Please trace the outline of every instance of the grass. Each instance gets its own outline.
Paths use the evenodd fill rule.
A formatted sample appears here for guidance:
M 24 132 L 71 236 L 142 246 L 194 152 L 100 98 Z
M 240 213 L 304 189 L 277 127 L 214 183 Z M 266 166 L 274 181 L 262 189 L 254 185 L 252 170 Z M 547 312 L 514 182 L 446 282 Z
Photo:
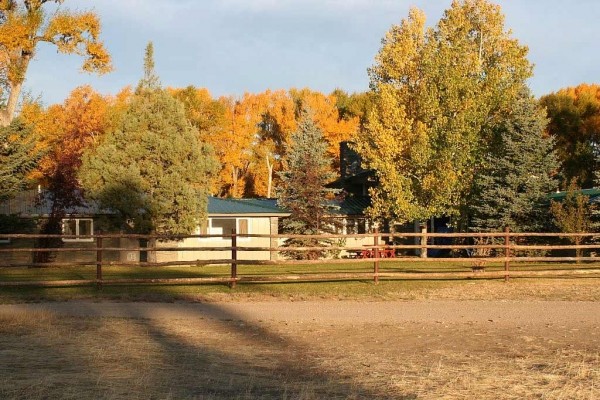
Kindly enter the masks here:
M 549 330 L 543 327 L 457 324 L 453 325 L 409 323 L 400 326 L 355 324 L 348 325 L 263 323 L 256 325 L 236 319 L 153 320 L 118 318 L 70 318 L 32 312 L 22 312 L 14 314 L 0 314 L 0 398 L 36 400 L 41 399 L 281 399 L 452 399 L 595 399 L 600 397 L 600 347 L 592 326 Z
M 296 299 L 319 298 L 354 299 L 398 299 L 453 298 L 459 297 L 474 299 L 535 298 L 547 299 L 600 300 L 600 276 L 585 276 L 576 278 L 541 277 L 512 279 L 508 285 L 501 279 L 426 279 L 382 279 L 378 285 L 374 284 L 371 278 L 312 282 L 305 282 L 301 279 L 278 283 L 239 283 L 235 289 L 231 289 L 225 284 L 168 284 L 106 285 L 99 292 L 93 284 L 87 286 L 42 288 L 30 287 L 3 287 L 0 293 L 0 302 L 86 299 L 136 301 L 197 301 L 284 298 Z M 174 267 L 153 267 L 109 266 L 103 268 L 103 279 L 228 277 L 230 273 L 229 266 Z M 372 272 L 372 263 L 359 264 L 274 265 L 264 266 L 239 265 L 238 276 L 269 276 L 292 275 L 300 277 L 305 274 Z M 93 280 L 97 277 L 95 267 L 66 267 L 62 268 L 0 268 L 0 282 L 19 282 L 71 280 Z M 471 272 L 469 263 L 429 264 L 410 262 L 381 263 L 380 272 Z M 597 268 L 595 264 L 534 264 L 518 265 L 511 265 L 511 270 L 536 270 L 586 268 Z M 504 269 L 501 263 L 486 265 L 486 271 Z

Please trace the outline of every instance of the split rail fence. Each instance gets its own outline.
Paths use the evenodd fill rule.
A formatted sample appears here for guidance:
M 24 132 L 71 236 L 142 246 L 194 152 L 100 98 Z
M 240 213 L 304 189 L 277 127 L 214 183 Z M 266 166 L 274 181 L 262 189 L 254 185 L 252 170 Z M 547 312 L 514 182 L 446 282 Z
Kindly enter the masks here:
M 85 237 L 77 236 L 26 234 L 0 234 L 0 286 L 35 286 L 42 287 L 87 285 L 142 284 L 196 284 L 219 283 L 234 286 L 240 282 L 305 282 L 351 280 L 373 280 L 376 284 L 381 279 L 450 279 L 483 278 L 508 280 L 513 277 L 583 276 L 600 278 L 600 233 L 516 233 L 507 231 L 490 233 L 431 233 L 423 230 L 419 233 L 376 233 L 347 235 L 259 235 L 255 234 L 201 235 L 171 236 L 116 234 L 97 234 Z M 227 264 L 229 273 L 180 278 L 103 278 L 103 272 L 115 266 L 148 267 L 168 267 L 179 266 L 200 267 Z M 15 267 L 46 268 L 87 267 L 95 268 L 95 279 L 24 281 L 2 279 L 2 270 Z M 153 261 L 122 261 L 108 260 L 105 255 L 110 253 L 133 252 L 142 254 L 200 252 L 219 252 L 227 254 L 226 258 L 212 259 Z M 305 265 L 302 273 L 274 273 L 262 274 L 256 267 L 249 273 L 245 273 L 244 268 L 268 265 Z M 228 240 L 226 247 L 207 244 L 181 247 L 182 240 L 191 238 Z M 326 248 L 321 245 L 298 247 L 283 246 L 286 239 L 297 239 L 330 242 Z M 36 262 L 35 254 L 51 254 L 69 253 L 73 260 Z M 240 252 L 267 252 L 272 259 L 240 259 Z M 265 246 L 245 245 L 240 239 L 265 238 L 277 245 Z M 289 252 L 320 254 L 319 259 L 297 260 L 288 258 Z M 147 244 L 130 247 L 106 245 L 122 239 Z M 350 266 L 347 271 L 327 271 L 327 266 L 341 264 Z M 66 246 L 59 243 L 73 239 L 88 239 L 88 243 L 71 242 Z M 350 238 L 361 245 L 345 246 Z M 54 245 L 39 247 L 41 239 Z M 78 253 L 93 255 L 83 260 Z

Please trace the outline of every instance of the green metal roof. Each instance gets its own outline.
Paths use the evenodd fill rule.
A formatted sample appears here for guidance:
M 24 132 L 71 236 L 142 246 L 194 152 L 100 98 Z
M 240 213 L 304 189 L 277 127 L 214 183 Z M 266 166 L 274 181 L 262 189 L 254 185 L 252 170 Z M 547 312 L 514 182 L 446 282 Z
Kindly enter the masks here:
M 576 193 L 590 197 L 589 200 L 595 202 L 600 200 L 600 188 L 592 188 L 588 189 L 581 189 L 576 191 Z M 555 201 L 563 201 L 566 197 L 568 193 L 566 190 L 561 192 L 556 192 L 549 195 L 548 198 Z
M 367 196 L 349 196 L 344 198 L 342 202 L 334 205 L 339 206 L 339 209 L 334 210 L 334 214 L 347 215 L 363 215 L 366 208 L 370 206 L 370 198 Z
M 258 214 L 263 215 L 289 215 L 289 213 L 278 207 L 276 199 L 239 199 L 225 198 L 209 197 L 208 208 L 208 215 L 214 215 L 239 214 L 254 215 Z

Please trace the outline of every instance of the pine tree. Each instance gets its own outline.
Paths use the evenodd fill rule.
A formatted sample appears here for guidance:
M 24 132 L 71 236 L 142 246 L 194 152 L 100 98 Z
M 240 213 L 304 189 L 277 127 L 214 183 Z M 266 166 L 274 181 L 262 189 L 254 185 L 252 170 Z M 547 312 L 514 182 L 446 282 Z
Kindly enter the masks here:
M 283 221 L 284 232 L 289 234 L 316 235 L 326 233 L 332 233 L 335 229 L 335 220 L 330 217 L 332 210 L 331 199 L 337 190 L 325 188 L 325 185 L 335 179 L 335 175 L 330 169 L 331 160 L 327 153 L 328 144 L 324 139 L 322 131 L 318 128 L 312 118 L 309 111 L 304 111 L 297 129 L 292 135 L 292 142 L 287 151 L 287 169 L 280 173 L 281 183 L 278 193 L 278 205 L 287 210 L 292 214 Z M 327 247 L 331 242 L 327 240 L 315 239 L 292 238 L 285 241 L 285 247 Z M 326 250 L 315 250 L 311 251 L 289 251 L 284 254 L 297 259 L 316 259 L 322 257 L 326 254 Z
M 35 142 L 33 133 L 31 127 L 27 126 L 20 119 L 15 119 L 8 127 L 0 127 L 0 201 L 5 200 L 13 196 L 27 186 L 27 174 L 36 166 L 42 153 L 35 151 Z
M 145 75 L 127 110 L 115 129 L 109 132 L 99 146 L 85 154 L 79 176 L 87 197 L 98 200 L 101 206 L 118 212 L 121 221 L 128 221 L 126 226 L 139 233 L 187 234 L 194 232 L 200 221 L 206 217 L 207 199 L 207 190 L 217 166 L 212 149 L 199 141 L 197 132 L 186 119 L 183 105 L 166 91 L 160 88 L 153 67 L 151 46 L 146 52 Z
M 475 177 L 471 208 L 472 219 L 471 228 L 477 231 L 498 231 L 507 226 L 513 231 L 533 232 L 545 229 L 548 219 L 548 196 L 556 187 L 556 181 L 553 176 L 558 166 L 553 149 L 553 140 L 545 135 L 544 130 L 547 123 L 545 113 L 531 96 L 528 89 L 523 89 L 520 97 L 515 103 L 510 114 L 501 119 L 493 129 L 490 147 L 484 161 L 484 166 Z

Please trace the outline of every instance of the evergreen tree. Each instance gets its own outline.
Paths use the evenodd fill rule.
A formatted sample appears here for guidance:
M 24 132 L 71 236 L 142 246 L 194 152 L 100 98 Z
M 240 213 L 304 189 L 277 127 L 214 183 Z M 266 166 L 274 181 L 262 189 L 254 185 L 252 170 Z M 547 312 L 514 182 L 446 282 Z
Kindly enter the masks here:
M 544 110 L 539 107 L 527 89 L 523 89 L 521 96 L 515 103 L 509 115 L 505 116 L 492 130 L 491 146 L 484 160 L 484 166 L 475 177 L 473 197 L 471 198 L 472 228 L 477 231 L 498 231 L 507 226 L 513 231 L 535 232 L 546 228 L 548 204 L 547 195 L 556 188 L 556 182 L 553 177 L 558 165 L 553 149 L 553 140 L 545 135 L 544 131 L 547 121 Z
M 327 153 L 328 144 L 324 139 L 322 131 L 317 127 L 309 112 L 304 111 L 297 129 L 292 135 L 292 142 L 287 151 L 287 169 L 280 173 L 281 183 L 278 193 L 278 205 L 287 210 L 292 214 L 283 221 L 284 232 L 289 234 L 316 235 L 326 233 L 332 233 L 335 229 L 335 220 L 329 217 L 333 211 L 330 200 L 337 191 L 333 189 L 328 189 L 324 186 L 336 178 L 330 167 L 331 160 Z M 332 243 L 328 240 L 296 238 L 292 238 L 285 241 L 285 247 L 326 247 Z M 326 254 L 326 250 L 316 250 L 312 251 L 289 251 L 284 254 L 297 259 L 316 259 L 322 257 Z
M 145 74 L 127 110 L 115 129 L 109 132 L 99 146 L 85 154 L 80 172 L 81 183 L 88 197 L 98 200 L 101 206 L 116 211 L 135 233 L 188 234 L 193 232 L 200 221 L 206 217 L 207 189 L 217 166 L 211 148 L 199 141 L 197 132 L 186 119 L 183 105 L 158 86 L 158 79 L 153 70 L 151 46 L 146 52 Z
M 26 177 L 29 172 L 36 166 L 42 153 L 35 151 L 35 142 L 33 133 L 31 127 L 27 126 L 20 119 L 15 119 L 8 127 L 0 127 L 0 201 L 6 200 L 25 188 L 28 184 Z

